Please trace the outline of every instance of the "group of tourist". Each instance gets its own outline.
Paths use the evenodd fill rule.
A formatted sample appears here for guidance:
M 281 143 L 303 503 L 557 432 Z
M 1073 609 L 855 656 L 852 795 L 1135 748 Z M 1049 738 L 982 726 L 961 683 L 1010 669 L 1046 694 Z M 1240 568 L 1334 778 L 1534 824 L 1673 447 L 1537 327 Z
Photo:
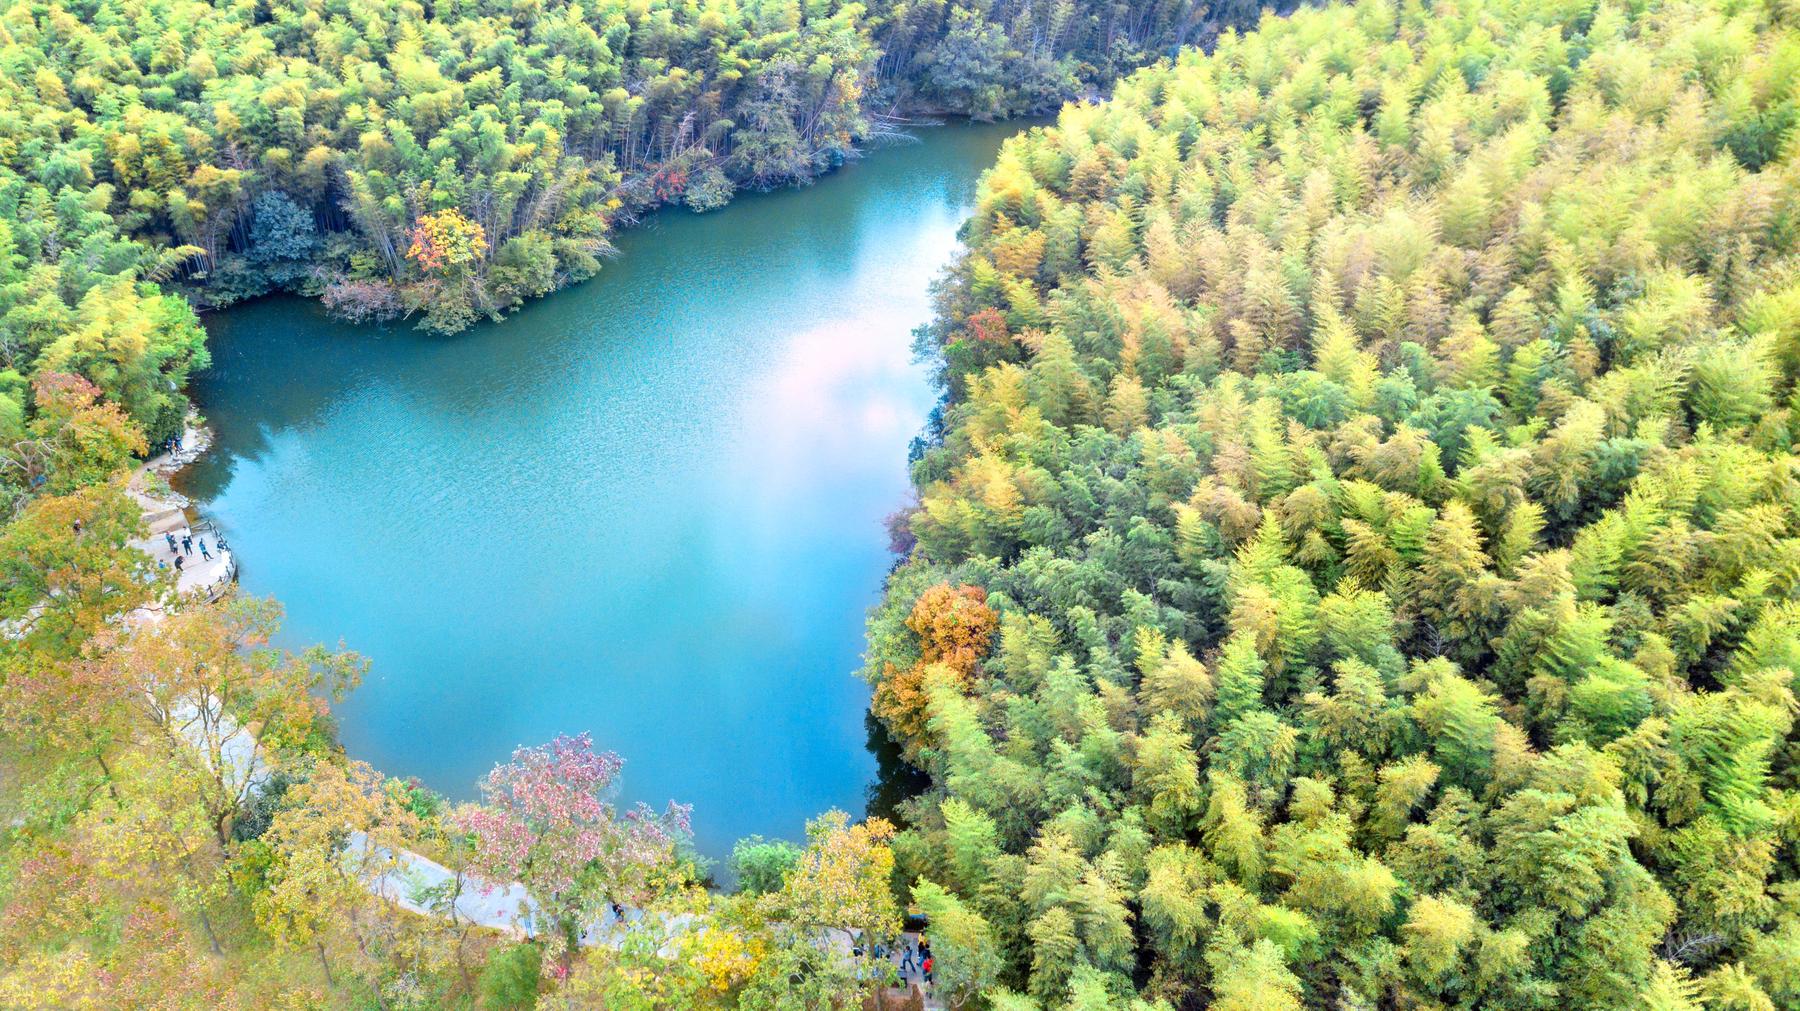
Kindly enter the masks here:
M 875 944 L 873 954 L 877 960 L 891 962 L 898 956 L 898 971 L 902 985 L 918 982 L 928 990 L 933 980 L 934 962 L 927 937 L 921 932 L 914 941 L 913 935 L 903 934 L 896 949 L 891 951 L 885 944 Z M 854 956 L 860 958 L 863 954 L 862 942 L 859 934 L 851 951 Z
M 204 560 L 210 561 L 213 557 L 203 537 L 195 535 L 190 531 L 185 531 L 178 540 L 173 532 L 165 532 L 164 536 L 173 562 L 173 566 L 178 574 L 182 572 L 187 557 L 191 557 L 196 548 Z M 220 544 L 221 551 L 224 546 Z
M 922 933 L 918 936 L 916 944 L 908 937 L 903 936 L 901 940 L 901 956 L 899 966 L 902 983 L 910 982 L 912 977 L 908 974 L 916 973 L 920 982 L 928 989 L 933 981 L 934 962 L 927 937 Z

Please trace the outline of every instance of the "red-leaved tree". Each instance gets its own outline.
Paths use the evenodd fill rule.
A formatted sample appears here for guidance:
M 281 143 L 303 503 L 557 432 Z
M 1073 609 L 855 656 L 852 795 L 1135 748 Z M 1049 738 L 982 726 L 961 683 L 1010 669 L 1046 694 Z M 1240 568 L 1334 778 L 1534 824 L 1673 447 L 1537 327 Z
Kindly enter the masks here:
M 612 803 L 623 761 L 615 752 L 595 752 L 588 733 L 558 737 L 545 746 L 515 750 L 511 761 L 492 770 L 480 785 L 483 802 L 458 812 L 457 823 L 474 837 L 474 869 L 494 884 L 518 880 L 531 893 L 564 972 L 584 926 L 596 921 L 609 902 L 635 906 L 646 901 L 674 861 L 678 844 L 689 833 L 689 807 L 672 803 L 660 814 L 642 803 L 622 812 Z

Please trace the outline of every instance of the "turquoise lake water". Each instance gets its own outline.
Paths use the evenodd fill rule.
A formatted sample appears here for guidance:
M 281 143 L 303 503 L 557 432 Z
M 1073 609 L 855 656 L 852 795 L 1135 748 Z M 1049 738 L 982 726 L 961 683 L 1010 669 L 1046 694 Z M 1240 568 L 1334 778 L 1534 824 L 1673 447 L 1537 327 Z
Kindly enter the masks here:
M 243 588 L 285 604 L 289 644 L 341 641 L 372 659 L 371 675 L 336 713 L 349 754 L 459 798 L 516 746 L 584 730 L 626 758 L 625 798 L 693 803 L 698 846 L 717 858 L 744 834 L 798 836 L 807 818 L 835 805 L 860 815 L 874 775 L 860 665 L 863 620 L 892 561 L 881 519 L 907 501 L 906 450 L 934 402 L 923 369 L 910 361 L 910 331 L 930 316 L 929 283 L 951 257 L 979 175 L 1017 125 L 961 125 L 920 131 L 921 142 L 884 147 L 806 189 L 747 197 L 708 216 L 669 211 L 618 237 L 621 254 L 595 280 L 537 302 L 508 320 L 449 338 L 338 323 L 295 297 L 260 301 L 209 317 L 214 367 L 196 382 L 195 396 L 218 436 L 213 451 L 181 480 L 239 553 Z

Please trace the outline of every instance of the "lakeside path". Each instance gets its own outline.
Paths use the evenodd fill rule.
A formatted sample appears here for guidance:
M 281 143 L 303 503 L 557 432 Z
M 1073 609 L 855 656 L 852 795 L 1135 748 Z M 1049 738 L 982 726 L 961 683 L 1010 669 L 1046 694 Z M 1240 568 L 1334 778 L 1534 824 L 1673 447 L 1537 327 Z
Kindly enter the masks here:
M 352 830 L 347 839 L 345 862 L 380 869 L 362 876 L 363 887 L 384 900 L 417 915 L 440 918 L 527 938 L 536 936 L 536 902 L 520 882 L 497 884 L 453 871 L 425 855 L 406 849 L 392 851 L 372 844 L 365 833 Z M 230 590 L 237 576 L 237 560 L 209 522 L 194 527 L 189 500 L 167 488 L 167 479 L 203 454 L 212 440 L 208 430 L 190 425 L 183 433 L 180 449 L 149 458 L 134 473 L 128 489 L 143 511 L 150 535 L 130 542 L 163 565 L 173 564 L 166 535 L 213 539 L 213 558 L 187 554 L 197 562 L 183 567 L 176 591 L 180 597 L 216 600 Z M 211 760 L 230 765 L 245 801 L 262 791 L 273 771 L 254 736 L 211 698 L 157 713 L 167 726 Z M 654 914 L 623 906 L 623 916 L 604 908 L 600 920 L 583 930 L 579 945 L 621 947 L 630 929 Z M 916 970 L 905 988 L 887 988 L 880 999 L 884 1008 L 905 1000 L 918 987 L 925 1009 L 939 1009 L 945 1005 L 918 986 Z M 698 916 L 686 913 L 656 919 L 665 936 L 709 928 Z M 141 633 L 165 619 L 166 608 L 160 603 L 139 611 L 130 622 Z M 855 958 L 851 932 L 833 928 L 825 943 L 846 960 Z M 886 958 L 897 972 L 901 967 L 898 949 Z
M 167 479 L 199 457 L 211 443 L 210 432 L 191 424 L 183 433 L 180 449 L 150 457 L 136 469 L 127 488 L 140 507 L 150 533 L 129 543 L 168 568 L 174 558 L 164 534 L 172 534 L 178 546 L 185 536 L 200 542 L 210 537 L 210 560 L 197 552 L 183 556 L 194 564 L 184 564 L 176 591 L 182 598 L 216 599 L 228 592 L 238 572 L 235 554 L 221 543 L 213 526 L 189 517 L 190 501 L 167 488 Z M 537 905 L 521 883 L 494 884 L 454 872 L 420 853 L 403 850 L 373 853 L 383 870 L 363 883 L 371 892 L 415 914 L 447 918 L 520 936 L 535 936 L 533 914 Z M 272 771 L 254 737 L 212 699 L 178 705 L 156 716 L 192 746 L 232 769 L 231 781 L 241 784 L 244 800 L 261 792 Z M 608 909 L 600 922 L 584 932 L 582 943 L 591 944 L 616 937 L 620 920 Z M 157 625 L 168 615 L 164 602 L 136 611 L 130 622 L 140 633 Z M 360 831 L 350 834 L 349 846 L 371 856 L 368 838 Z M 625 920 L 633 923 L 645 917 L 641 910 L 626 909 Z M 456 897 L 447 905 L 436 897 Z
M 176 591 L 184 597 L 216 598 L 227 590 L 237 574 L 237 559 L 211 524 L 190 516 L 191 502 L 168 487 L 168 478 L 198 458 L 210 445 L 211 435 L 206 429 L 189 425 L 183 432 L 180 448 L 149 458 L 134 471 L 126 490 L 140 506 L 148 534 L 129 543 L 154 559 L 161 569 L 173 568 L 178 557 L 182 562 Z

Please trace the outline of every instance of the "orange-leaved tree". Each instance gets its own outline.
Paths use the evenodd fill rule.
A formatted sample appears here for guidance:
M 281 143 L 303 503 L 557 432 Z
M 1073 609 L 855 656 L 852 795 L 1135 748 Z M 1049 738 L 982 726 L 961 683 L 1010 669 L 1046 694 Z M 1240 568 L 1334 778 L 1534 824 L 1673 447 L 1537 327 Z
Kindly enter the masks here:
M 487 244 L 485 230 L 481 224 L 471 220 L 454 207 L 419 216 L 410 234 L 411 242 L 406 255 L 428 273 L 448 273 L 481 258 Z
M 918 638 L 919 659 L 906 670 L 890 664 L 876 689 L 870 706 L 908 751 L 913 756 L 927 731 L 927 669 L 940 664 L 960 684 L 967 687 L 980 660 L 989 652 L 998 621 L 997 613 L 987 605 L 985 592 L 981 587 L 941 583 L 921 593 L 905 623 Z

